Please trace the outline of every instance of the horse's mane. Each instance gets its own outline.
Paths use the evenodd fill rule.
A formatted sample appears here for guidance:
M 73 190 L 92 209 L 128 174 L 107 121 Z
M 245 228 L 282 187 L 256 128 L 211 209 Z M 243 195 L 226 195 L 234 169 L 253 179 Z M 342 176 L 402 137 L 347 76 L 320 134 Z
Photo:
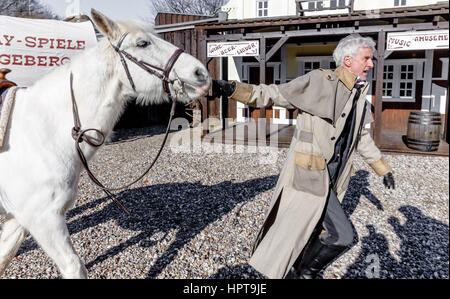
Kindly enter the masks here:
M 127 32 L 142 31 L 149 32 L 153 34 L 156 34 L 153 26 L 147 23 L 140 21 L 132 20 L 130 21 L 122 21 L 118 22 L 119 27 L 123 30 Z

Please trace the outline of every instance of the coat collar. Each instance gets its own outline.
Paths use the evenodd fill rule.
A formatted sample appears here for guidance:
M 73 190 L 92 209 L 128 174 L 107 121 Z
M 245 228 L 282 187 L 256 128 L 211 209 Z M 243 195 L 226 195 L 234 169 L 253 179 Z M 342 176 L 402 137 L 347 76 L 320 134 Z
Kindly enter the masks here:
M 334 72 L 338 78 L 347 88 L 347 89 L 351 90 L 354 88 L 357 78 L 357 76 L 344 68 L 345 67 L 339 66 Z

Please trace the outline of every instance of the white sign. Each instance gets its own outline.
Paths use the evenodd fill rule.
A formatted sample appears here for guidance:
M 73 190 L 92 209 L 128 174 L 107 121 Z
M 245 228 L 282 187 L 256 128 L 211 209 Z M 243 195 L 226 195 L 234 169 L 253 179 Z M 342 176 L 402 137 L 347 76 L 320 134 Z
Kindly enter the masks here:
M 433 31 L 418 31 L 410 32 L 388 33 L 387 40 L 387 50 L 415 50 L 438 49 L 449 49 L 449 30 L 435 30 Z
M 12 81 L 23 87 L 31 86 L 36 81 L 44 76 L 53 69 L 70 62 L 73 57 L 96 44 L 97 40 L 94 29 L 91 22 L 76 23 L 72 23 L 54 20 L 43 20 L 27 19 L 4 16 L 0 16 L 0 68 L 7 68 L 13 71 L 6 77 Z
M 259 41 L 240 41 L 238 42 L 218 42 L 208 43 L 207 48 L 208 53 L 208 57 L 230 57 L 253 56 L 259 56 Z

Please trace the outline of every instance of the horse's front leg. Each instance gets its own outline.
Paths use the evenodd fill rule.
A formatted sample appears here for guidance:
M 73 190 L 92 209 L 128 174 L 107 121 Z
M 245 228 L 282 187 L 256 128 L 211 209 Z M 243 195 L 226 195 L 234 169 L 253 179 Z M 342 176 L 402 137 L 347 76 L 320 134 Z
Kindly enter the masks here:
M 3 225 L 0 238 L 0 277 L 16 254 L 22 242 L 23 242 L 27 235 L 25 230 L 14 218 L 6 221 Z
M 65 218 L 65 213 L 69 205 L 73 200 L 75 193 L 70 190 L 52 198 L 51 204 L 46 205 L 43 201 L 39 207 L 34 209 L 32 217 L 26 217 L 33 220 L 23 225 L 40 246 L 55 263 L 58 267 L 64 279 L 87 279 L 87 271 L 84 264 L 80 259 L 75 250 L 71 241 Z
M 40 218 L 33 226 L 29 228 L 29 232 L 42 248 L 55 263 L 58 267 L 62 275 L 66 279 L 87 279 L 87 270 L 75 251 L 72 244 L 65 220 L 65 216 L 52 213 L 50 213 L 45 216 Z

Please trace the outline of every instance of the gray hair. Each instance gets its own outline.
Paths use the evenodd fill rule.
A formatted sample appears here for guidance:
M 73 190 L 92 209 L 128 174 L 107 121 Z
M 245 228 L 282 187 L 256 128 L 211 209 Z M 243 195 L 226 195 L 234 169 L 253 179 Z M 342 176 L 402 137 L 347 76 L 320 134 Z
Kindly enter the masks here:
M 345 56 L 350 56 L 355 59 L 360 47 L 365 47 L 370 48 L 374 53 L 376 50 L 376 45 L 372 38 L 368 37 L 363 37 L 358 34 L 352 34 L 340 40 L 338 45 L 333 54 L 333 57 L 335 61 L 337 66 L 343 65 Z

